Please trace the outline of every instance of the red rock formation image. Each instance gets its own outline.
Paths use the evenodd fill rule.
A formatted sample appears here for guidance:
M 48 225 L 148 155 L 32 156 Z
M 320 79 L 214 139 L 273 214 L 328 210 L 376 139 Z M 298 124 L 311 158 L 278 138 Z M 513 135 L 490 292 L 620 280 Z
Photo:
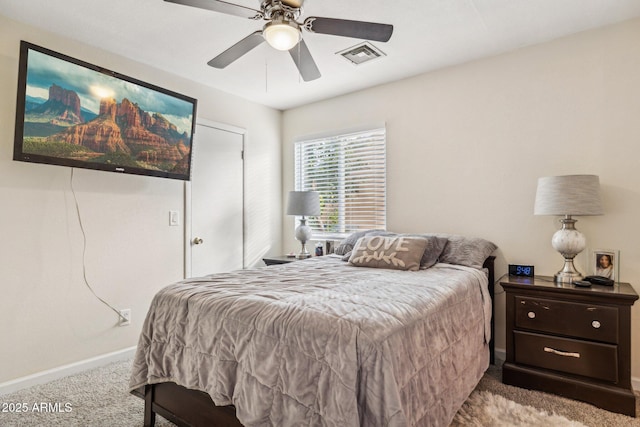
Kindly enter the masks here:
M 174 164 L 187 154 L 188 150 L 180 150 L 176 145 L 180 143 L 184 144 L 183 140 L 184 136 L 178 132 L 176 127 L 160 114 L 156 113 L 151 115 L 143 110 L 137 105 L 125 98 L 118 106 L 116 120 L 122 131 L 124 143 L 136 154 L 136 159 L 148 163 L 170 163 Z
M 153 120 L 151 125 L 150 130 L 157 134 L 162 135 L 168 139 L 175 139 L 179 134 L 176 126 L 171 123 L 164 117 L 161 114 L 155 113 L 152 118 Z
M 184 156 L 180 161 L 178 161 L 171 171 L 171 172 L 183 174 L 188 174 L 189 172 L 189 164 L 188 160 L 189 158 L 188 156 Z
M 99 116 L 105 116 L 110 118 L 110 119 L 115 121 L 117 112 L 118 106 L 114 98 L 103 98 L 100 103 Z
M 81 102 L 79 97 L 76 92 L 61 87 L 54 84 L 49 88 L 49 96 L 47 101 L 30 111 L 29 114 L 45 117 L 53 124 L 63 124 L 70 125 L 83 123 L 84 119 L 81 113 Z
M 117 115 L 116 119 L 119 125 L 126 128 L 148 127 L 150 123 L 150 116 L 136 105 L 132 103 L 126 98 L 117 106 Z M 146 125 L 148 126 L 143 125 L 143 117 Z
M 186 156 L 190 151 L 189 147 L 187 147 L 181 140 L 176 146 L 178 150 L 181 154 L 182 156 Z M 185 137 L 186 139 L 186 136 Z
M 131 150 L 125 145 L 121 135 L 121 131 L 113 119 L 115 113 L 116 101 L 111 98 L 106 98 L 101 101 L 100 108 L 100 115 L 90 122 L 70 127 L 64 131 L 46 138 L 46 141 L 64 142 L 70 144 L 83 146 L 97 152 L 103 153 L 116 152 L 118 151 L 130 154 Z
M 186 158 L 188 164 L 190 148 L 188 135 L 178 131 L 176 126 L 169 122 L 165 117 L 158 113 L 150 114 L 125 98 L 119 105 L 114 98 L 103 98 L 100 104 L 99 115 L 89 122 L 69 127 L 63 131 L 47 137 L 46 141 L 63 142 L 86 147 L 99 153 L 125 153 L 135 160 L 143 163 L 145 168 L 156 167 L 166 171 L 174 168 Z M 184 165 L 178 168 L 183 169 Z
M 72 113 L 77 117 L 81 117 L 81 106 L 80 99 L 76 92 L 69 90 L 64 89 L 54 84 L 50 87 L 49 92 L 49 100 L 58 101 L 64 105 L 68 107 L 68 111 Z
M 146 163 L 175 162 L 183 157 L 180 153 L 167 139 L 153 131 L 156 119 L 143 110 L 138 105 L 131 103 L 128 99 L 124 99 L 117 109 L 116 122 L 121 128 L 125 144 L 132 149 L 133 153 L 137 153 L 136 158 Z

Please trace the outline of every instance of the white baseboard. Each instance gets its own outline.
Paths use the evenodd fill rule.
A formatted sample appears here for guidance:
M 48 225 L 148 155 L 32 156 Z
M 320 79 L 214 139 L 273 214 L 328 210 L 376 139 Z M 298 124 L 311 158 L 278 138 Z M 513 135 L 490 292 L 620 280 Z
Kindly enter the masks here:
M 136 346 L 132 347 L 73 363 L 37 373 L 6 382 L 0 384 L 0 396 L 33 386 L 42 384 L 71 375 L 119 361 L 131 358 L 135 355 Z

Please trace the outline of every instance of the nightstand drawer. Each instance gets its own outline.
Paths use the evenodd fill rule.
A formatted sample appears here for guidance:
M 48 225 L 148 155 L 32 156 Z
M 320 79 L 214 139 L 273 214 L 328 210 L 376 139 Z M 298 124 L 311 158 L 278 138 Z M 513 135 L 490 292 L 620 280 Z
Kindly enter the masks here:
M 567 302 L 547 299 L 515 296 L 515 327 L 519 328 L 586 339 L 612 343 L 618 343 L 618 309 L 614 307 Z
M 514 331 L 515 347 L 515 362 L 522 364 L 569 373 L 612 382 L 616 382 L 618 377 L 618 350 L 616 345 L 589 342 L 565 338 L 561 338 L 518 331 Z

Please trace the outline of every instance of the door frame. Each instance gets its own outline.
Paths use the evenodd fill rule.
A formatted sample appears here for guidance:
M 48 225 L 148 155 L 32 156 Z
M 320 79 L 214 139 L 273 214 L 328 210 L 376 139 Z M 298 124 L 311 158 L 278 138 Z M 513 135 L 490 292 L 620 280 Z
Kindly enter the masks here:
M 206 119 L 197 118 L 194 135 L 194 141 L 198 126 L 203 126 L 237 134 L 242 137 L 241 149 L 242 157 L 242 255 L 242 268 L 246 267 L 245 262 L 246 230 L 245 209 L 246 205 L 245 196 L 246 192 L 245 185 L 246 180 L 244 162 L 244 156 L 246 137 L 246 129 L 240 128 L 235 126 L 213 121 Z M 191 219 L 192 209 L 192 196 L 191 181 L 184 181 L 184 265 L 183 278 L 191 277 L 192 267 L 192 241 L 192 223 Z

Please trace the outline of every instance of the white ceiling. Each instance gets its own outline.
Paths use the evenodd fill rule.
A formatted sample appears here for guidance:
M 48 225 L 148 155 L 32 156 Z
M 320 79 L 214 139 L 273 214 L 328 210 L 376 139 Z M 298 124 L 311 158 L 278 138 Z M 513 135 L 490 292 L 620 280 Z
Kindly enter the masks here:
M 215 69 L 206 65 L 208 61 L 241 39 L 262 27 L 262 22 L 157 0 L 0 0 L 0 15 L 88 44 L 277 109 L 286 109 L 342 94 L 553 39 L 577 32 L 606 25 L 640 16 L 640 0 L 349 0 L 306 0 L 302 17 L 317 16 L 394 24 L 394 32 L 389 43 L 371 43 L 386 53 L 385 57 L 356 67 L 335 53 L 363 42 L 356 39 L 304 32 L 303 36 L 322 74 L 319 80 L 303 82 L 288 52 L 276 51 L 264 43 L 223 70 Z M 227 0 L 243 6 L 259 9 L 259 0 Z

